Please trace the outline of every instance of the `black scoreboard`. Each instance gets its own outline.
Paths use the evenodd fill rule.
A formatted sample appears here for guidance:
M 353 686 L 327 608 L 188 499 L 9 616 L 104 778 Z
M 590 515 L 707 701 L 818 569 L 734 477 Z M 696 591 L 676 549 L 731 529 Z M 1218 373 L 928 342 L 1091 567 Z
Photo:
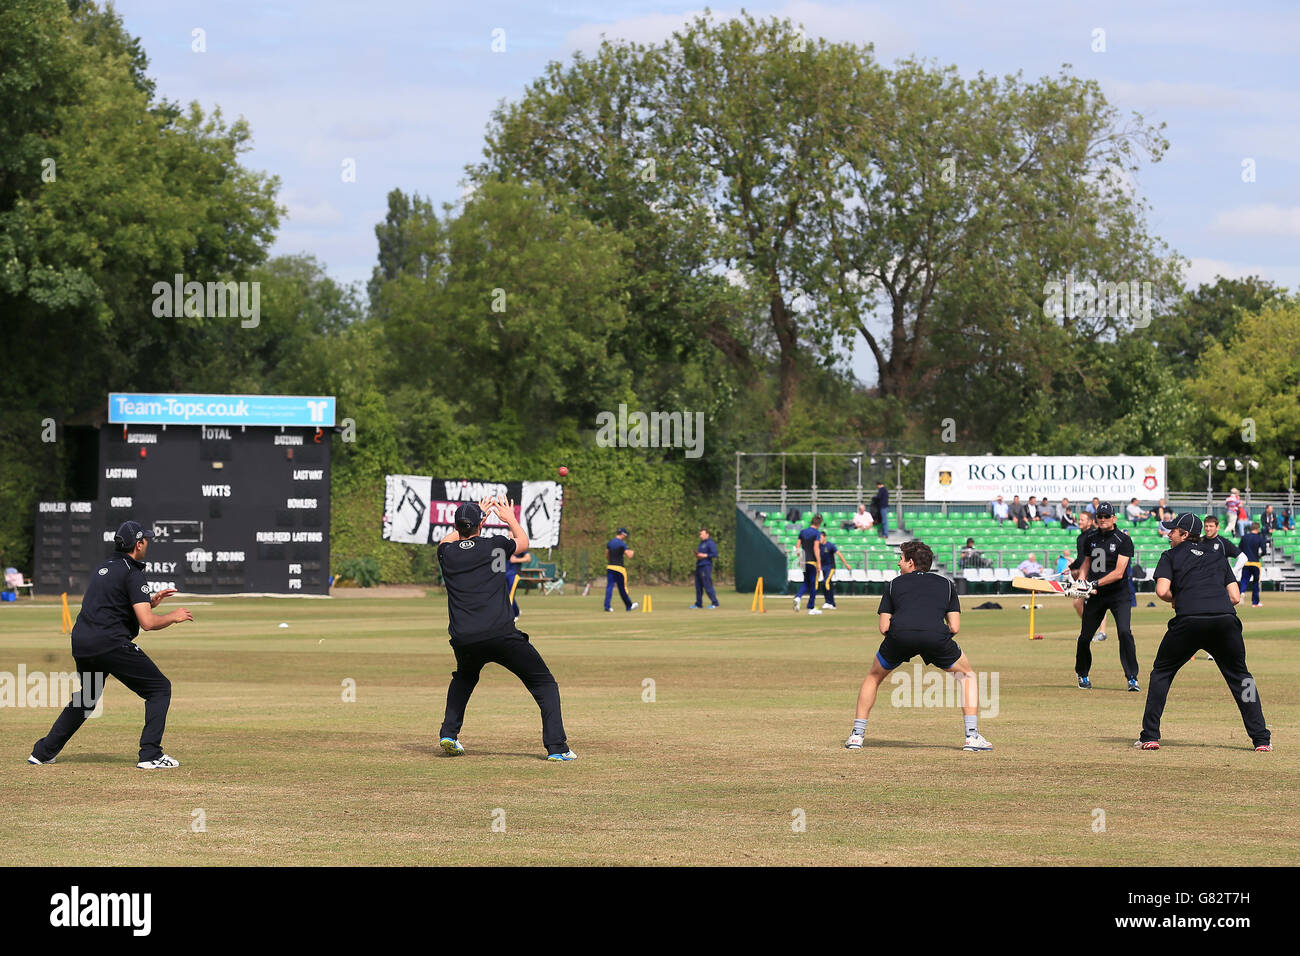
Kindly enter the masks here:
M 38 591 L 83 591 L 87 572 L 113 550 L 113 534 L 123 521 L 134 520 L 156 531 L 146 557 L 146 576 L 153 590 L 172 588 L 191 593 L 252 593 L 327 594 L 329 589 L 330 430 L 317 427 L 215 425 L 107 425 L 100 429 L 98 497 L 94 502 L 41 502 L 37 508 L 35 581 Z

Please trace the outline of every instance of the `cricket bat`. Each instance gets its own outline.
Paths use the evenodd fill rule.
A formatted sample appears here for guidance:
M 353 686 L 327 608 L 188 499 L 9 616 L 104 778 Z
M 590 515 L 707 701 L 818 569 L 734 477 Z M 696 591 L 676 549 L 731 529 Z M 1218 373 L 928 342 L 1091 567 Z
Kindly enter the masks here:
M 1031 591 L 1065 595 L 1065 586 L 1058 581 L 1020 576 L 1016 576 L 1011 583 L 1013 588 Z

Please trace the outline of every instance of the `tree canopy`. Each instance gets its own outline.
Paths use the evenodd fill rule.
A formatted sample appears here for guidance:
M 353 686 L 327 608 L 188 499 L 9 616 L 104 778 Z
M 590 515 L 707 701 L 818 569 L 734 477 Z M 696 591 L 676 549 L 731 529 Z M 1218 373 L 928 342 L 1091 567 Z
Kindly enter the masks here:
M 808 36 L 789 19 L 700 15 L 659 44 L 604 42 L 594 53 L 551 64 L 522 92 L 496 109 L 462 201 L 439 208 L 405 184 L 393 184 L 384 221 L 375 224 L 376 266 L 364 289 L 344 286 L 310 255 L 268 256 L 281 218 L 277 179 L 244 165 L 253 132 L 245 121 L 158 97 L 143 47 L 112 9 L 81 0 L 11 0 L 0 9 L 0 315 L 9 348 L 33 360 L 8 362 L 0 379 L 0 548 L 12 563 L 29 554 L 35 500 L 68 494 L 71 464 L 67 442 L 41 440 L 51 419 L 61 429 L 99 423 L 108 390 L 332 393 L 359 431 L 357 443 L 335 443 L 336 540 L 349 557 L 378 546 L 372 504 L 384 472 L 549 474 L 558 461 L 574 462 L 572 526 L 599 540 L 611 511 L 655 503 L 654 533 L 669 541 L 690 508 L 727 523 L 733 451 L 907 449 L 919 452 L 1251 454 L 1263 461 L 1259 480 L 1279 487 L 1300 441 L 1297 298 L 1257 276 L 1184 288 L 1181 259 L 1151 232 L 1137 177 L 1168 148 L 1162 128 L 1120 113 L 1067 65 L 1051 77 L 963 75 L 954 67 L 912 58 L 884 67 L 869 47 Z M 678 449 L 604 450 L 594 443 L 596 415 L 619 407 L 705 414 L 704 457 L 686 462 Z M 175 277 L 259 283 L 262 321 L 252 329 L 226 317 L 154 314 L 152 286 Z M 843 357 L 853 343 L 874 356 L 873 380 L 856 381 Z M 413 572 L 420 559 L 404 552 L 405 572 L 384 552 L 385 577 Z M 1196 484 L 1194 463 L 1170 464 L 1174 484 Z M 920 459 L 903 472 L 906 485 L 920 483 Z

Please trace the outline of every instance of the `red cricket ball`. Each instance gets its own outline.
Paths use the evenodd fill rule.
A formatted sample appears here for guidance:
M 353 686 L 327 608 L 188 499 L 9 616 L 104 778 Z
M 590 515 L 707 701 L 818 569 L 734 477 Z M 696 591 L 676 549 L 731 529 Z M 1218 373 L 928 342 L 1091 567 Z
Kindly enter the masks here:
M 560 466 L 558 470 L 559 475 L 562 477 L 568 476 L 569 470 L 566 466 Z

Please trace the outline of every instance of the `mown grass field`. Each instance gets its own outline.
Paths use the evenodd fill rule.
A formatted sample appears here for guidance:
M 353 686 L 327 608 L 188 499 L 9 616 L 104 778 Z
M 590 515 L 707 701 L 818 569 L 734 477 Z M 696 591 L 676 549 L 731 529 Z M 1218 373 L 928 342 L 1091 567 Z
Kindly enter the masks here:
M 1037 620 L 1046 640 L 1029 642 L 1022 596 L 1001 597 L 1002 611 L 970 611 L 982 598 L 967 599 L 960 641 L 978 670 L 998 674 L 998 714 L 980 722 L 996 751 L 964 754 L 958 709 L 891 705 L 891 684 L 884 685 L 861 752 L 843 750 L 860 681 L 878 642 L 874 598 L 844 597 L 837 612 L 795 616 L 787 598 L 769 598 L 767 615 L 750 614 L 748 597 L 723 591 L 720 611 L 689 611 L 686 589 L 657 589 L 654 613 L 602 613 L 599 596 L 524 597 L 521 623 L 558 677 L 574 763 L 546 763 L 535 703 L 513 676 L 494 666 L 484 671 L 461 734 L 468 756 L 443 757 L 436 739 L 452 663 L 443 598 L 190 601 L 197 621 L 139 638 L 175 685 L 165 748 L 183 763 L 178 770 L 146 773 L 133 768 L 144 709 L 137 697 L 110 680 L 103 717 L 89 720 L 52 767 L 24 762 L 57 709 L 0 707 L 0 862 L 19 865 L 516 864 L 1266 865 L 1300 863 L 1300 756 L 1293 731 L 1300 719 L 1300 596 L 1266 594 L 1263 609 L 1242 608 L 1249 657 L 1277 751 L 1254 754 L 1219 671 L 1204 659 L 1186 666 L 1173 685 L 1161 752 L 1135 752 L 1148 671 L 1168 614 L 1164 606 L 1134 610 L 1144 693 L 1125 692 L 1114 637 L 1098 645 L 1091 693 L 1074 687 L 1073 650 L 1078 618 L 1063 600 L 1046 600 Z M 0 607 L 0 672 L 72 670 L 56 604 Z M 342 700 L 348 679 L 356 682 L 356 702 Z M 207 832 L 191 829 L 200 809 Z

